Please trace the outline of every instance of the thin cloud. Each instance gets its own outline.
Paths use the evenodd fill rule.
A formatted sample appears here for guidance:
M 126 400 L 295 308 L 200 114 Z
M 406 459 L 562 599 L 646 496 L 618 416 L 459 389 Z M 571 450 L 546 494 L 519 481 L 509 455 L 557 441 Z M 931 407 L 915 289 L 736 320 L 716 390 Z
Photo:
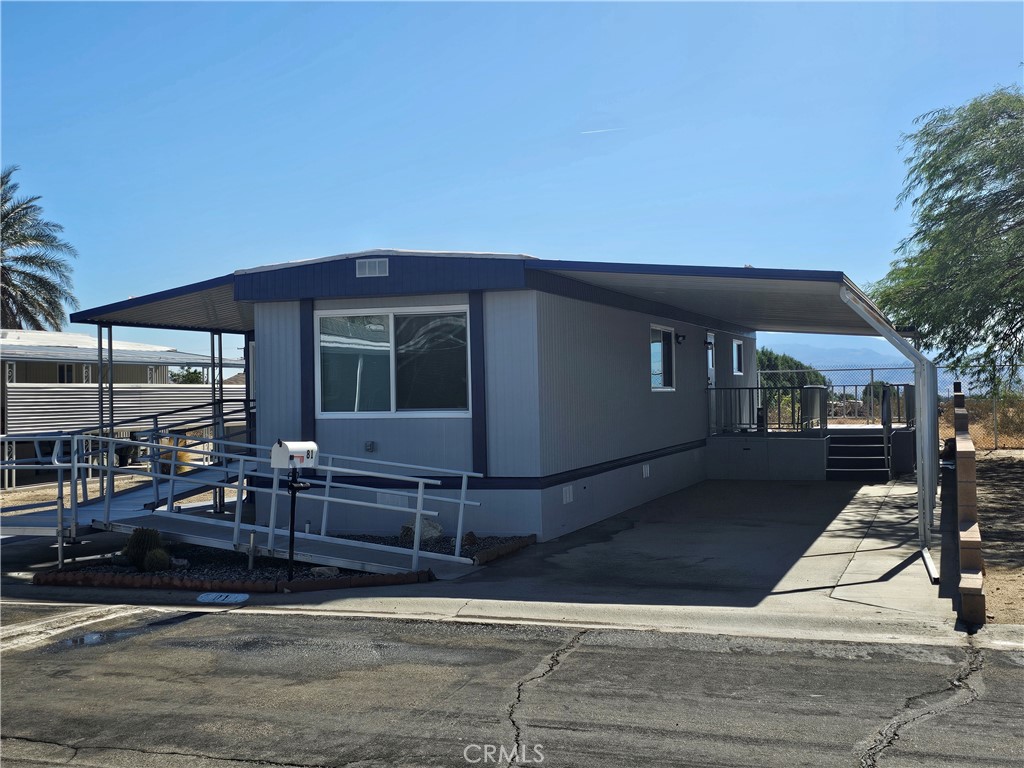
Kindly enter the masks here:
M 601 129 L 581 131 L 579 135 L 596 134 L 611 132 L 615 132 L 624 130 L 624 128 L 608 128 L 606 129 Z

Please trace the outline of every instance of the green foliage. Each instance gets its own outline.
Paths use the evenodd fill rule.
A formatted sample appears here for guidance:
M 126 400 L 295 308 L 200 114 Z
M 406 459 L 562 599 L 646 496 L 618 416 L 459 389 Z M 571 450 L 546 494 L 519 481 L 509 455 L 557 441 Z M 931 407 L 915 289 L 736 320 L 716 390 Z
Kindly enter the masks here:
M 904 137 L 908 170 L 898 204 L 910 203 L 914 214 L 913 231 L 899 245 L 889 274 L 870 289 L 875 301 L 897 324 L 915 326 L 925 350 L 937 350 L 939 361 L 978 380 L 996 380 L 995 365 L 1002 365 L 1005 380 L 1016 378 L 1024 350 L 1024 93 L 1016 86 L 985 94 L 956 109 L 939 109 L 917 118 L 918 131 Z
M 39 196 L 15 198 L 19 185 L 11 179 L 18 166 L 9 166 L 0 173 L 0 300 L 0 327 L 12 329 L 61 330 L 67 321 L 65 306 L 77 309 L 78 303 L 72 292 L 71 269 L 66 259 L 78 256 L 74 247 L 57 236 L 64 229 L 58 224 L 43 219 L 43 210 L 37 203 Z
M 877 402 L 881 402 L 883 390 L 887 386 L 892 386 L 888 383 L 880 380 L 865 386 L 861 396 L 862 401 L 867 402 L 872 399 Z
M 148 572 L 164 571 L 171 569 L 171 559 L 169 553 L 161 548 L 149 550 L 145 555 L 142 570 Z
M 145 570 L 146 558 L 149 553 L 161 547 L 159 533 L 156 529 L 138 528 L 132 532 L 122 553 L 128 558 L 129 562 L 141 571 Z
M 171 382 L 175 384 L 203 384 L 204 380 L 203 371 L 188 366 L 178 371 L 171 371 L 169 375 Z
M 773 372 L 766 376 L 762 376 L 766 386 L 779 387 L 800 387 L 810 385 L 828 385 L 828 381 L 823 374 L 789 355 L 777 353 L 768 348 L 759 348 L 756 353 L 758 371 L 763 372 Z

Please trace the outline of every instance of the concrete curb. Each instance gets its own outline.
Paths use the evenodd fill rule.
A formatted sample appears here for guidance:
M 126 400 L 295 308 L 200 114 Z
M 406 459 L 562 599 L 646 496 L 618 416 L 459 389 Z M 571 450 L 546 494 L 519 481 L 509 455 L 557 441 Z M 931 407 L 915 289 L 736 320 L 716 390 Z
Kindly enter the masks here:
M 100 573 L 77 570 L 60 570 L 34 574 L 32 584 L 46 586 L 71 586 L 198 591 L 205 592 L 286 593 L 402 585 L 427 582 L 435 578 L 430 570 L 392 574 L 367 574 L 358 576 L 305 580 L 288 582 L 283 580 L 242 580 L 198 579 L 171 573 Z

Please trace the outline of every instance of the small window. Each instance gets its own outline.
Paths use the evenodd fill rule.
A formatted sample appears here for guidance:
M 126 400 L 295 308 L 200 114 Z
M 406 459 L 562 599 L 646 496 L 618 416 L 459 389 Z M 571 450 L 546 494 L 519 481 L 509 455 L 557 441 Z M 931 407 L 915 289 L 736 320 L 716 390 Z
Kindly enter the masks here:
M 74 383 L 74 369 L 73 364 L 58 364 L 58 383 L 65 384 L 70 383 Z
M 674 383 L 673 330 L 657 326 L 651 326 L 650 333 L 650 347 L 651 387 L 653 391 L 673 390 Z
M 736 375 L 742 375 L 744 371 L 743 341 L 739 340 L 733 340 L 733 373 Z

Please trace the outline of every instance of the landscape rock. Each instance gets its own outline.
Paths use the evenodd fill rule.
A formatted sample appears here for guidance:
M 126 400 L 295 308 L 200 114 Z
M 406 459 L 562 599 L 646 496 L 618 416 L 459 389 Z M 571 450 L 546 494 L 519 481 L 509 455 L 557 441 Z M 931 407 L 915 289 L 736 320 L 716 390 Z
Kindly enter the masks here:
M 338 567 L 328 566 L 311 567 L 311 571 L 314 577 L 321 577 L 326 578 L 335 577 L 340 574 L 340 570 Z
M 443 537 L 443 528 L 437 521 L 431 518 L 423 518 L 421 522 L 421 542 L 430 542 Z M 413 519 L 402 526 L 400 534 L 400 539 L 402 542 L 402 546 L 412 546 L 414 541 L 415 529 L 415 520 Z

